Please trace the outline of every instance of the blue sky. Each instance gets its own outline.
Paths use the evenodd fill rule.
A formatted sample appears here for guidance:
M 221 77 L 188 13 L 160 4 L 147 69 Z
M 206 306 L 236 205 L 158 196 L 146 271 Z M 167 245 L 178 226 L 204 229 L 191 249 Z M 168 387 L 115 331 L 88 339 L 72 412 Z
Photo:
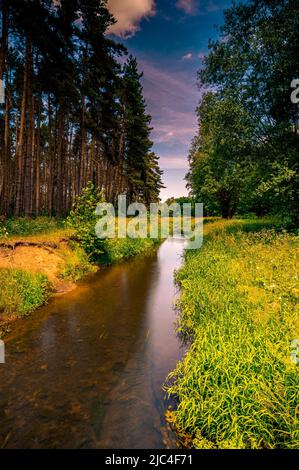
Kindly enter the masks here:
M 108 5 L 118 22 L 112 29 L 112 33 L 122 40 L 132 54 L 137 57 L 140 70 L 144 72 L 143 84 L 145 97 L 148 105 L 148 111 L 152 116 L 154 150 L 160 158 L 160 164 L 164 172 L 163 180 L 166 188 L 161 195 L 162 201 L 171 196 L 187 195 L 184 178 L 188 168 L 187 156 L 191 140 L 196 132 L 197 125 L 195 111 L 200 97 L 196 82 L 202 59 L 208 48 L 208 41 L 218 36 L 216 25 L 220 26 L 223 22 L 223 10 L 230 5 L 230 0 L 108 0 Z

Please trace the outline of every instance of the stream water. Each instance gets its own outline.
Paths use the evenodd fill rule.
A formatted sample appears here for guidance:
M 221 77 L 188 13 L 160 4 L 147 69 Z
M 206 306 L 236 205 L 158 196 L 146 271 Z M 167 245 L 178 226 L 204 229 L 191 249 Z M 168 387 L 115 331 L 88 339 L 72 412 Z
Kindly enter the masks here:
M 173 306 L 177 292 L 173 279 L 174 270 L 179 267 L 184 246 L 184 241 L 168 239 L 157 252 L 113 267 L 101 269 L 99 273 L 82 282 L 74 292 L 56 298 L 29 318 L 19 321 L 14 327 L 14 334 L 6 340 L 6 364 L 0 364 L 0 448 L 69 448 L 144 449 L 175 448 L 176 442 L 164 419 L 164 413 L 167 403 L 162 387 L 164 380 L 183 354 L 183 348 L 175 332 L 175 314 Z

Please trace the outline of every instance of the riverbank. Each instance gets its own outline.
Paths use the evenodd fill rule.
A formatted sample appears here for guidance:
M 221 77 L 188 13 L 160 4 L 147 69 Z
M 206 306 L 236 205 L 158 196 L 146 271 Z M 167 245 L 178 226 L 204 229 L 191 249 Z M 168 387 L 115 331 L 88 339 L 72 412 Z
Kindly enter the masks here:
M 21 448 L 36 449 L 135 449 L 144 448 L 157 449 L 176 449 L 176 441 L 163 416 L 167 405 L 162 385 L 168 373 L 174 368 L 184 351 L 174 329 L 173 301 L 177 293 L 172 273 L 181 266 L 184 242 L 170 238 L 146 254 L 134 257 L 126 262 L 100 268 L 99 272 L 83 280 L 72 292 L 57 296 L 28 319 L 22 319 L 13 326 L 13 331 L 5 339 L 5 365 L 0 365 L 0 408 L 2 412 L 0 435 L 0 448 L 13 449 Z
M 293 341 L 299 338 L 298 297 L 298 279 L 296 266 L 299 250 L 298 236 L 273 228 L 271 222 L 255 221 L 220 221 L 205 227 L 205 243 L 199 251 L 186 251 L 185 264 L 177 274 L 177 280 L 182 290 L 178 331 L 190 341 L 190 347 L 185 357 L 168 377 L 167 390 L 178 402 L 176 409 L 167 413 L 168 420 L 173 424 L 183 445 L 199 449 L 214 448 L 299 448 L 298 396 L 299 384 L 298 369 L 291 354 Z
M 25 219 L 14 219 L 2 224 L 0 243 L 0 339 L 10 330 L 12 323 L 21 317 L 31 314 L 38 308 L 47 302 L 51 296 L 64 294 L 74 289 L 77 282 L 89 274 L 94 273 L 99 269 L 101 265 L 114 264 L 152 249 L 157 243 L 153 240 L 106 240 L 105 245 L 105 250 L 100 264 L 93 263 L 75 239 L 73 230 L 66 228 L 63 221 L 41 217 L 35 220 Z

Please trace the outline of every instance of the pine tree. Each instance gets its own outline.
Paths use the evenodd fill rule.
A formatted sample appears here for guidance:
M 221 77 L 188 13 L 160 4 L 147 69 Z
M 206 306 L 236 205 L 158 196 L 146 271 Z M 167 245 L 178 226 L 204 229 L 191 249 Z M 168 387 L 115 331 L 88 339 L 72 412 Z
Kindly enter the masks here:
M 90 181 L 105 194 L 106 200 L 114 202 L 120 193 L 128 192 L 131 200 L 149 200 L 152 194 L 156 198 L 161 182 L 157 160 L 151 156 L 150 118 L 147 114 L 136 59 L 130 58 L 123 71 L 118 58 L 127 52 L 125 48 L 106 35 L 109 26 L 115 21 L 108 10 L 106 0 L 62 0 L 53 4 L 52 0 L 2 0 L 1 7 L 0 79 L 4 79 L 6 91 L 5 105 L 0 105 L 0 214 L 29 216 L 44 213 L 61 217 L 68 213 L 75 199 Z
M 147 158 L 153 144 L 150 139 L 151 127 L 150 129 L 151 118 L 146 112 L 146 104 L 143 95 L 143 90 L 141 80 L 143 74 L 139 73 L 136 59 L 130 56 L 124 68 L 123 87 L 123 97 L 125 121 L 125 165 L 127 176 L 127 184 L 128 198 L 130 202 L 134 200 L 142 200 L 147 176 Z

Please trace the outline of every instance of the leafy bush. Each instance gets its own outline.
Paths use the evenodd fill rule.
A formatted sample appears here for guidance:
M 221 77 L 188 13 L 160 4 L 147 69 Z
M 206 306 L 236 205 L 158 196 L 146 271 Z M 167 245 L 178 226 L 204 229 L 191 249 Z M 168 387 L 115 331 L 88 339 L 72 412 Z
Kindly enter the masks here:
M 67 220 L 67 224 L 75 230 L 75 237 L 91 261 L 96 262 L 100 262 L 104 264 L 112 264 L 144 252 L 154 246 L 155 241 L 150 239 L 128 239 L 130 238 L 120 239 L 119 238 L 102 240 L 97 237 L 95 230 L 99 217 L 96 213 L 96 209 L 99 203 L 103 203 L 104 199 L 102 194 L 91 182 L 87 186 L 84 190 L 82 195 L 78 197 L 70 214 Z
M 45 275 L 39 273 L 33 274 L 21 270 L 13 269 L 0 269 L 0 283 L 1 287 L 0 294 L 0 312 L 4 313 L 5 315 L 14 314 L 21 316 L 27 315 L 45 303 L 51 290 L 51 285 L 48 279 Z
M 74 204 L 71 212 L 67 220 L 67 225 L 75 230 L 75 238 L 77 239 L 84 250 L 90 257 L 93 261 L 97 261 L 104 251 L 104 241 L 98 238 L 96 234 L 95 229 L 99 216 L 96 215 L 96 209 L 99 203 L 105 202 L 101 191 L 95 188 L 93 183 L 89 182 L 83 192 L 81 196 L 78 196 Z

